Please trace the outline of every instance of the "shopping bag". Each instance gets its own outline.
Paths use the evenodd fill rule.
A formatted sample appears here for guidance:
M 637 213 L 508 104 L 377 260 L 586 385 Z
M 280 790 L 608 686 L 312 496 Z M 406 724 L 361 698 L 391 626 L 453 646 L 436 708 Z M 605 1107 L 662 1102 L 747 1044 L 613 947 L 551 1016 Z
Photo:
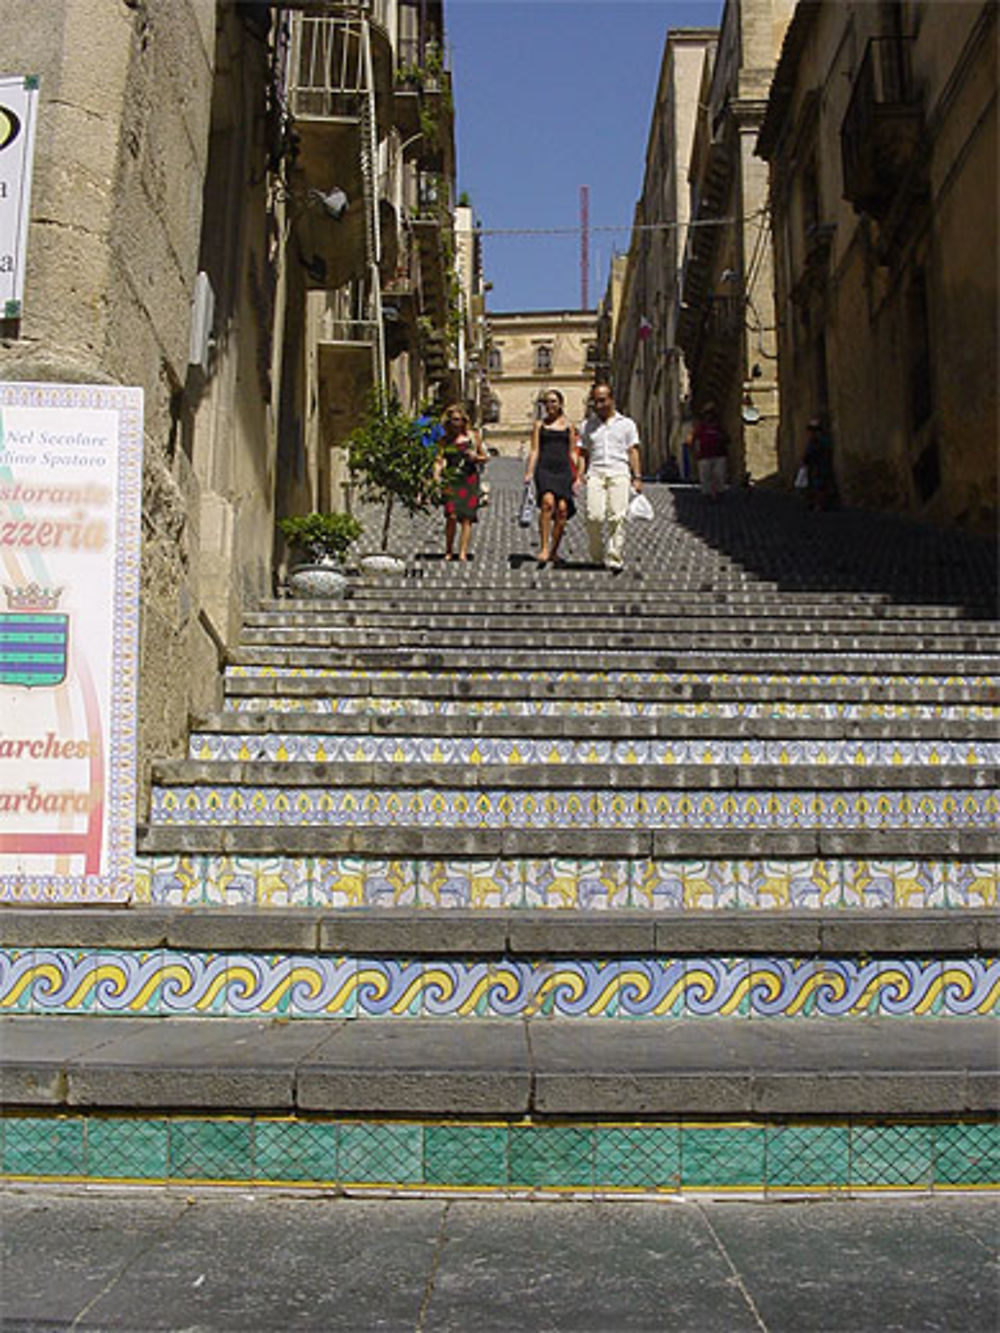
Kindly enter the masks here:
M 651 520 L 655 517 L 652 505 L 645 495 L 637 491 L 631 498 L 626 515 L 627 520 Z
M 794 484 L 795 489 L 804 489 L 808 487 L 808 471 L 805 465 L 801 465 L 795 477 Z
M 518 515 L 518 523 L 521 528 L 529 528 L 535 520 L 536 510 L 536 501 L 533 483 L 529 481 L 525 483 Z

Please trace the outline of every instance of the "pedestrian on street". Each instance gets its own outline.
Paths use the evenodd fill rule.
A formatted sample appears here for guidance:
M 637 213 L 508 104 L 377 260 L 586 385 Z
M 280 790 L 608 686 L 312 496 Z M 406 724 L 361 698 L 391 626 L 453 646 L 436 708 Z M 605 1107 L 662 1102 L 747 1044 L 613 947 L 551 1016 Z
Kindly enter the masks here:
M 828 433 L 824 431 L 821 419 L 816 415 L 808 421 L 806 443 L 803 450 L 802 465 L 806 474 L 806 484 L 805 493 L 807 506 L 811 509 L 829 510 L 836 506 L 837 498 L 836 482 L 833 457 L 833 442 Z
M 576 511 L 574 495 L 580 484 L 583 467 L 577 443 L 577 431 L 564 414 L 564 399 L 560 390 L 550 389 L 544 395 L 542 401 L 544 416 L 535 421 L 524 480 L 527 485 L 534 479 L 539 515 L 540 544 L 537 564 L 540 569 L 553 562 L 561 563 L 558 552 L 566 523 Z
M 593 411 L 580 430 L 580 448 L 585 460 L 586 476 L 587 526 L 591 560 L 618 574 L 624 563 L 625 522 L 631 491 L 642 492 L 642 479 L 639 436 L 635 421 L 616 410 L 611 386 L 599 382 L 592 391 Z
M 693 430 L 692 443 L 702 493 L 715 503 L 726 489 L 728 438 L 719 420 L 716 406 L 713 401 L 706 401 Z
M 468 561 L 472 527 L 477 520 L 481 502 L 481 469 L 487 458 L 481 439 L 470 427 L 469 417 L 461 404 L 453 404 L 446 408 L 442 418 L 443 431 L 434 468 L 434 478 L 441 486 L 445 517 L 445 561 L 453 560 L 456 531 L 460 529 L 457 560 Z

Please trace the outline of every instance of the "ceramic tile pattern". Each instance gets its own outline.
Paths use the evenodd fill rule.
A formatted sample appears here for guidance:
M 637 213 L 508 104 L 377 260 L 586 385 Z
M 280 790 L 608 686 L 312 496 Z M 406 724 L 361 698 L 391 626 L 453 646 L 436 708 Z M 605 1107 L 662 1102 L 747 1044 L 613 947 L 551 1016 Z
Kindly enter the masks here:
M 915 1124 L 842 1123 L 505 1123 L 392 1121 L 254 1116 L 150 1116 L 125 1119 L 113 1116 L 9 1114 L 2 1117 L 2 1178 L 14 1180 L 124 1181 L 363 1188 L 475 1189 L 494 1192 L 559 1191 L 580 1193 L 721 1191 L 772 1192 L 1000 1188 L 1000 1125 L 995 1121 L 943 1121 Z
M 318 955 L 217 954 L 175 951 L 39 949 L 31 951 L 0 951 L 0 1013 L 226 1017 L 239 1016 L 304 1018 L 525 1017 L 670 1019 L 711 1017 L 784 1018 L 880 1016 L 992 1016 L 1000 1012 L 1000 959 L 927 959 L 652 957 L 608 960 L 568 959 L 415 960 Z

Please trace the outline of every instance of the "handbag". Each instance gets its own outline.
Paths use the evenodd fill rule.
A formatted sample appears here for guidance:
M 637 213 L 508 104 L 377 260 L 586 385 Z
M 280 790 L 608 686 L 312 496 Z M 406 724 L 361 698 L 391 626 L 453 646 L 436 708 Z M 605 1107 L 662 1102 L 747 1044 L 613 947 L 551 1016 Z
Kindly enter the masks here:
M 654 510 L 648 498 L 640 492 L 635 492 L 631 499 L 626 514 L 626 520 L 652 520 L 654 516 Z
M 524 484 L 524 488 L 518 514 L 518 523 L 521 528 L 529 528 L 534 521 L 537 507 L 533 483 L 529 481 Z

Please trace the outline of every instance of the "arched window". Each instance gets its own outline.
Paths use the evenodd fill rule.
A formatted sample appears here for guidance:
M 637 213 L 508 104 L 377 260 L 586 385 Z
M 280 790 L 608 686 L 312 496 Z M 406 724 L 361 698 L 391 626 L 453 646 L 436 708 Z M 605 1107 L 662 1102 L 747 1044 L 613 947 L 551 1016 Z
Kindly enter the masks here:
M 502 354 L 499 348 L 495 347 L 491 347 L 488 352 L 487 359 L 487 368 L 489 373 L 496 374 L 502 374 L 503 369 Z
M 545 345 L 541 345 L 535 348 L 535 371 L 541 373 L 550 373 L 552 369 L 552 347 Z

